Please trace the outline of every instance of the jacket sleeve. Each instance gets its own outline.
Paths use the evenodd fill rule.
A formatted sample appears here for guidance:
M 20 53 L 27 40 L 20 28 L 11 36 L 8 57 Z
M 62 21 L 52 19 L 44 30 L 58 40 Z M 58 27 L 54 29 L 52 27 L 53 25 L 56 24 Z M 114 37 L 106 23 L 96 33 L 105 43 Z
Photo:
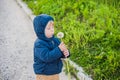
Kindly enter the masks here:
M 38 46 L 40 47 L 36 47 L 34 50 L 36 58 L 37 57 L 41 60 L 45 62 L 51 62 L 60 58 L 61 58 L 62 54 L 59 48 L 59 47 L 54 48 L 53 50 L 49 50 L 47 47 L 43 46 Z

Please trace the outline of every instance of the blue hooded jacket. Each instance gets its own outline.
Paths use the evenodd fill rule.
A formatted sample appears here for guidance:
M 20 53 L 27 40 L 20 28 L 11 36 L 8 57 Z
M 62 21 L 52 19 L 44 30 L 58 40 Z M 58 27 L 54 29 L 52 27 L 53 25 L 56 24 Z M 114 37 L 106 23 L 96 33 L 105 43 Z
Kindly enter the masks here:
M 45 14 L 41 14 L 41 15 L 35 17 L 33 23 L 35 32 L 38 38 L 36 40 L 34 44 L 34 62 L 33 66 L 35 74 L 50 75 L 57 74 L 61 72 L 63 64 L 62 65 L 61 57 L 64 57 L 63 53 L 61 51 L 58 46 L 60 43 L 60 42 L 57 37 L 56 39 L 54 36 L 51 38 L 47 38 L 45 35 L 44 31 L 47 24 L 50 20 L 54 20 L 53 21 L 55 20 L 50 16 Z

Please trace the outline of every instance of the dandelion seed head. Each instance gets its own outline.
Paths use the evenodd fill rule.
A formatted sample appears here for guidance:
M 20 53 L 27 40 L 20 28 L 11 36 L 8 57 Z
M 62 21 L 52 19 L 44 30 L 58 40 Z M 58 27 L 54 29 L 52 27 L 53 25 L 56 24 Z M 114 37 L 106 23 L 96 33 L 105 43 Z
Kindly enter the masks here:
M 63 38 L 64 37 L 64 33 L 62 32 L 58 32 L 57 37 L 59 38 Z

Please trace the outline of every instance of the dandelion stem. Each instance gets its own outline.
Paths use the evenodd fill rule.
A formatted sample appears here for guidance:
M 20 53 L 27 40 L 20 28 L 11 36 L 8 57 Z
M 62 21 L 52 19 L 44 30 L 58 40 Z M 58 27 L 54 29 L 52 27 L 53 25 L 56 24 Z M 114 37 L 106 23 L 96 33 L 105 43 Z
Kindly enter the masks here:
M 68 74 L 68 80 L 72 80 L 71 79 L 69 68 L 69 63 L 68 58 L 66 58 L 66 62 Z

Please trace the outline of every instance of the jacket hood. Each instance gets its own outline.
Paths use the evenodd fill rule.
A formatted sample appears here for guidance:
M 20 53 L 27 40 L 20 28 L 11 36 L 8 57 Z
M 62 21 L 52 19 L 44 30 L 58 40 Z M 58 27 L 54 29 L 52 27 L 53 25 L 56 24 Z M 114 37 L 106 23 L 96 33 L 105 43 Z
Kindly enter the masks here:
M 37 16 L 36 16 L 33 21 L 34 29 L 35 32 L 38 38 L 46 41 L 51 41 L 54 37 L 54 36 L 51 38 L 47 38 L 45 35 L 45 28 L 48 22 L 52 20 L 53 21 L 55 20 L 50 16 L 46 14 L 42 14 Z

